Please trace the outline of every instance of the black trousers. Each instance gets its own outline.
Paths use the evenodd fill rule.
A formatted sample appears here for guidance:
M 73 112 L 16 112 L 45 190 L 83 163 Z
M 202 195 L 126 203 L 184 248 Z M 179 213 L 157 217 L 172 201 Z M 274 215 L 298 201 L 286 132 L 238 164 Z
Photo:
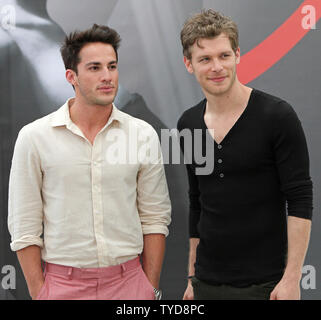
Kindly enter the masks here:
M 270 300 L 270 295 L 276 285 L 277 285 L 278 281 L 273 281 L 259 284 L 255 284 L 250 286 L 241 288 L 235 287 L 228 285 L 212 285 L 193 277 L 192 279 L 192 283 L 194 294 L 194 300 Z

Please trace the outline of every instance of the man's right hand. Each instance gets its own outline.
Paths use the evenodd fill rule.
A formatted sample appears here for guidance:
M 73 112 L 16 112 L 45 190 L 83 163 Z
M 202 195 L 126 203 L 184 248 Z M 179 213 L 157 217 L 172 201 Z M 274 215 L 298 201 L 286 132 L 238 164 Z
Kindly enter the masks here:
M 36 299 L 44 283 L 44 278 L 41 261 L 41 251 L 40 246 L 32 245 L 17 251 L 17 256 L 25 277 L 28 287 L 30 296 L 33 300 Z
M 35 286 L 34 284 L 30 289 L 29 287 L 29 293 L 32 299 L 32 300 L 36 300 L 36 299 L 38 296 L 44 284 L 44 279 L 42 282 L 38 282 Z
M 188 282 L 188 285 L 185 291 L 183 298 L 183 300 L 194 300 L 194 294 L 192 285 L 190 279 Z

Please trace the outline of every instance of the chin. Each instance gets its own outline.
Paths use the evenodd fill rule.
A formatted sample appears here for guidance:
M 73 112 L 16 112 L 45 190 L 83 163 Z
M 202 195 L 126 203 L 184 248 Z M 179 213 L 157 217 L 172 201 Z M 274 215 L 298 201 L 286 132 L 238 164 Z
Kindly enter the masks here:
M 212 89 L 214 88 L 212 88 L 209 90 L 208 91 L 211 95 L 216 96 L 220 96 L 228 92 L 229 90 L 229 88 L 224 86 L 225 87 L 219 88 Z
M 233 86 L 233 83 L 228 83 L 230 84 L 226 84 L 220 87 L 216 87 L 214 90 L 212 87 L 212 90 L 210 92 L 214 95 L 220 96 L 229 92 Z
M 114 96 L 113 98 L 105 99 L 97 99 L 95 102 L 96 105 L 104 106 L 108 106 L 113 103 L 114 99 Z

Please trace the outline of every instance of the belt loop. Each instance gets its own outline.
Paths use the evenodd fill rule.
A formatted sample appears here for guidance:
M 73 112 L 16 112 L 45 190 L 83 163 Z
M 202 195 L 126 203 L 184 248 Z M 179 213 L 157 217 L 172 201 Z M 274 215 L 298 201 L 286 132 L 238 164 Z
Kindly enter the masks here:
M 72 273 L 73 269 L 71 266 L 69 269 L 68 267 L 68 271 L 67 274 L 69 279 L 73 278 L 72 277 Z
M 123 264 L 121 264 L 121 275 L 123 278 L 124 275 L 125 270 L 126 272 L 126 266 Z

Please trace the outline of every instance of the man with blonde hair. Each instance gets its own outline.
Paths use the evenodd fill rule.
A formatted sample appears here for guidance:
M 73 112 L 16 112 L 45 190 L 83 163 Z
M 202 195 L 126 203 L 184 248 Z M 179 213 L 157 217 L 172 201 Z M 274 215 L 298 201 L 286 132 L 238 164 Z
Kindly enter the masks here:
M 238 79 L 236 69 L 240 56 L 237 25 L 229 18 L 212 10 L 207 10 L 193 16 L 185 22 L 181 35 L 185 65 L 189 73 L 194 74 L 206 98 L 185 112 L 178 121 L 177 129 L 202 129 L 204 135 L 209 134 L 212 129 L 215 149 L 214 160 L 215 165 L 214 170 L 210 175 L 196 175 L 198 164 L 194 161 L 186 165 L 189 179 L 190 217 L 189 221 L 190 239 L 189 280 L 183 299 L 299 299 L 301 271 L 309 241 L 312 212 L 312 183 L 309 171 L 309 159 L 305 136 L 300 122 L 293 108 L 284 100 L 241 84 Z

